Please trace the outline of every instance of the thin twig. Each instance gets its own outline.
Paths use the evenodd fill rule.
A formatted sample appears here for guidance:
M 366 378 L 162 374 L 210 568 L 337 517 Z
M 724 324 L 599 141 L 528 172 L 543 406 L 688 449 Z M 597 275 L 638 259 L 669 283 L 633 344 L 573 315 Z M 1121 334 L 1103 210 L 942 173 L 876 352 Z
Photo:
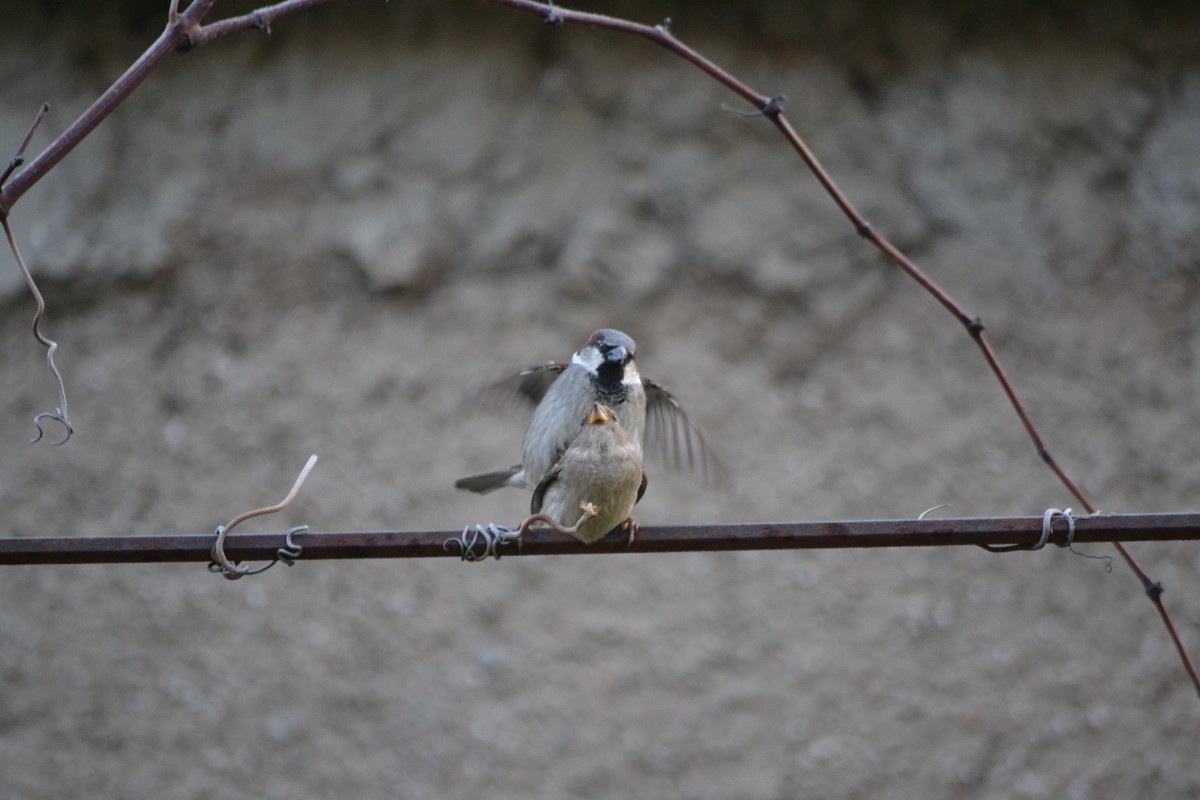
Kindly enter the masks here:
M 14 171 L 24 163 L 24 153 L 31 141 L 33 136 L 48 112 L 50 106 L 44 102 L 40 107 L 33 122 L 19 146 L 13 158 L 0 176 L 0 186 L 4 185 Z
M 219 37 L 241 30 L 256 30 L 269 35 L 271 25 L 277 18 L 324 4 L 330 0 L 285 0 L 275 4 L 261 8 L 244 15 L 219 21 L 203 26 L 192 35 L 193 46 L 199 46 Z
M 1033 545 L 1043 536 L 1044 516 L 1035 517 L 812 522 L 642 527 L 632 546 L 624 534 L 618 532 L 589 546 L 550 530 L 535 529 L 526 533 L 521 555 L 565 555 L 803 549 L 892 548 L 992 545 Z M 163 535 L 151 536 L 0 538 L 0 565 L 43 564 L 197 562 L 211 559 L 212 535 Z M 443 543 L 461 536 L 458 530 L 434 531 L 297 533 L 294 543 L 303 546 L 303 560 L 378 558 L 460 558 L 459 553 L 446 550 Z M 1074 519 L 1073 540 L 1076 545 L 1112 541 L 1200 541 L 1200 513 L 1184 514 L 1101 515 Z M 233 534 L 223 543 L 228 556 L 240 560 L 273 559 L 285 541 L 284 534 Z M 1047 536 L 1049 544 L 1066 545 L 1066 534 L 1061 525 Z M 1014 558 L 1046 558 L 1046 552 L 1008 556 Z
M 1052 455 L 984 335 L 984 326 L 978 317 L 970 315 L 912 261 L 872 227 L 843 193 L 784 115 L 780 97 L 770 97 L 757 92 L 731 74 L 674 37 L 666 25 L 649 26 L 603 15 L 569 10 L 528 0 L 487 0 L 493 3 L 534 14 L 558 25 L 571 23 L 608 29 L 645 38 L 682 57 L 749 102 L 775 125 L 851 223 L 858 234 L 874 245 L 932 296 L 963 325 L 980 350 L 1034 444 L 1040 457 L 1064 485 L 1090 513 L 1095 513 L 1096 507 Z M 1162 586 L 1150 578 L 1121 542 L 1113 542 L 1119 554 L 1138 578 L 1161 616 L 1194 687 L 1200 694 L 1200 678 L 1161 600 Z

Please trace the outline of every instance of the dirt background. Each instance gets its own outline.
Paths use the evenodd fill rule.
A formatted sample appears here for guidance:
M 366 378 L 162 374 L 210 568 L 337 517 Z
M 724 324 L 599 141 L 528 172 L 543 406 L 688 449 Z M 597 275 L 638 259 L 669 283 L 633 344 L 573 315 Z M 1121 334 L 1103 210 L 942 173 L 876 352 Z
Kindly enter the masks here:
M 483 3 L 355 3 L 282 20 L 270 38 L 245 33 L 174 59 L 17 206 L 13 218 L 26 257 L 42 280 L 77 433 L 67 447 L 29 446 L 31 416 L 56 405 L 42 350 L 28 334 L 33 305 L 9 259 L 1 273 L 0 536 L 198 533 L 283 495 L 311 451 L 322 457 L 293 508 L 245 530 L 444 529 L 519 518 L 527 502 L 517 491 L 476 498 L 452 490 L 456 476 L 512 463 L 527 417 L 466 405 L 474 388 L 516 366 L 569 355 L 595 327 L 618 326 L 639 340 L 641 370 L 675 390 L 736 479 L 717 492 L 653 466 L 642 523 L 910 517 L 943 502 L 952 516 L 1031 515 L 1073 503 L 1041 463 L 970 341 L 946 313 L 860 241 L 767 123 L 723 112 L 738 101 L 694 69 L 643 42 L 545 24 Z M 0 568 L 0 798 L 498 797 L 865 798 L 1200 798 L 1200 707 L 1155 613 L 1127 569 L 1057 551 L 1001 556 L 965 549 L 516 558 L 474 566 L 450 560 L 304 563 L 231 584 L 193 564 Z M 675 32 L 765 93 L 786 93 L 788 113 L 854 201 L 972 312 L 979 314 L 1055 454 L 1107 511 L 1191 511 L 1200 485 L 1200 51 L 1196 5 L 969 3 L 954 12 L 856 3 L 603 5 L 650 22 L 671 15 Z M 167 3 L 129 3 L 73 18 L 58 4 L 5 2 L 0 40 L 0 138 L 14 148 L 40 101 L 54 106 L 32 149 L 41 149 L 153 40 Z M 1182 542 L 1132 548 L 1157 579 L 1192 654 L 1200 654 L 1200 550 Z

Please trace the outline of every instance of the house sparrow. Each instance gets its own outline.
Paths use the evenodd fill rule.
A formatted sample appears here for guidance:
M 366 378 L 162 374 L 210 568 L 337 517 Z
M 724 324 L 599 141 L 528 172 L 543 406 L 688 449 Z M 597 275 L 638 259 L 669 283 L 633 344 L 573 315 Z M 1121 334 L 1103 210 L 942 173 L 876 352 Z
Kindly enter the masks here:
M 618 528 L 628 531 L 628 544 L 632 546 L 639 526 L 629 513 L 645 492 L 647 481 L 641 462 L 640 449 L 624 430 L 610 409 L 594 402 L 572 442 L 534 490 L 531 502 L 531 515 L 516 528 L 507 528 L 496 524 L 467 526 L 460 537 L 446 540 L 444 548 L 458 547 L 463 561 L 481 561 L 490 556 L 499 559 L 501 546 L 516 542 L 519 553 L 525 533 L 539 522 L 576 538 L 585 544 L 592 544 Z M 476 544 L 482 544 L 482 552 L 476 552 Z
M 591 544 L 618 527 L 626 528 L 632 545 L 638 525 L 629 513 L 644 494 L 647 482 L 641 459 L 641 449 L 626 432 L 610 409 L 594 402 L 578 434 L 534 490 L 531 502 L 531 517 L 520 527 L 524 531 L 532 521 L 545 521 L 564 533 L 569 533 L 585 544 Z
M 505 470 L 464 477 L 456 482 L 456 487 L 483 494 L 506 486 L 536 488 L 575 437 L 592 404 L 598 402 L 610 409 L 637 449 L 640 459 L 644 439 L 676 469 L 697 469 L 710 481 L 718 478 L 721 471 L 699 432 L 690 422 L 675 398 L 657 383 L 640 377 L 635 362 L 636 344 L 628 335 L 613 329 L 596 330 L 569 363 L 553 362 L 525 369 L 485 390 L 485 397 L 525 397 L 537 404 L 522 444 L 522 463 Z

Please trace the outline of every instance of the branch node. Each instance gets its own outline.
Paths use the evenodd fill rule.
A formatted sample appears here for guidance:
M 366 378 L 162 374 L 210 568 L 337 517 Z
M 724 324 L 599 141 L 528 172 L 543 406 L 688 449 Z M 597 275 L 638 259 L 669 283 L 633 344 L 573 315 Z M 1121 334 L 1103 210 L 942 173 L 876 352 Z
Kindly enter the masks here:
M 869 222 L 864 219 L 855 224 L 855 228 L 856 232 L 860 237 L 869 241 L 873 241 L 876 237 L 875 231 Z
M 22 155 L 15 155 L 1 175 L 0 173 L 0 187 L 4 184 L 15 170 L 25 163 Z
M 251 17 L 253 26 L 262 33 L 267 36 L 271 35 L 270 19 L 263 15 L 261 9 L 252 12 Z
M 545 24 L 557 27 L 563 27 L 565 23 L 565 16 L 550 2 L 547 6 L 543 16 L 543 20 Z
M 970 320 L 966 327 L 969 334 L 974 338 L 978 338 L 986 329 L 981 317 L 977 316 Z M 1048 454 L 1043 449 L 1042 454 L 1043 459 L 1048 459 Z
M 188 24 L 184 21 L 184 17 L 180 15 L 178 10 L 179 0 L 171 0 L 167 24 L 163 35 L 176 41 L 176 49 L 181 52 L 190 52 L 197 44 L 194 34 L 199 24 L 195 22 Z
M 655 30 L 661 34 L 670 38 L 671 34 L 669 29 L 672 21 L 670 17 L 666 17 L 661 23 L 655 26 Z
M 774 120 L 782 113 L 782 102 L 786 100 L 785 95 L 779 95 L 773 98 L 766 98 L 757 103 L 759 110 L 750 112 L 737 110 L 722 102 L 720 106 L 722 110 L 735 116 L 746 118 L 756 117 L 760 116 Z
M 36 131 L 49 110 L 49 103 L 42 102 L 34 120 L 18 148 L 16 153 L 0 177 L 0 186 L 1 188 L 15 170 L 24 163 L 24 153 Z
M 179 30 L 180 42 L 177 50 L 182 53 L 186 53 L 191 51 L 198 45 L 191 29 L 180 27 Z
M 1160 581 L 1152 581 L 1146 588 L 1146 594 L 1153 601 L 1158 602 L 1165 590 Z

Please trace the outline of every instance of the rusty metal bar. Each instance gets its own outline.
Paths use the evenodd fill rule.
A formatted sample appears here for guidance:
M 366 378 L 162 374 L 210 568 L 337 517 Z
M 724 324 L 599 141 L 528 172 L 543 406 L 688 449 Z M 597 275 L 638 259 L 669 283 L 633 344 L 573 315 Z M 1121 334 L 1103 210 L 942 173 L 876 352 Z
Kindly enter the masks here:
M 904 547 L 1035 543 L 1041 535 L 1042 517 L 1008 518 L 982 518 L 765 523 L 655 527 L 642 527 L 631 550 L 618 534 L 587 547 L 551 531 L 537 530 L 525 536 L 523 555 L 551 555 L 601 553 Z M 214 535 L 152 536 L 0 538 L 0 565 L 106 563 L 209 562 Z M 459 557 L 458 547 L 444 548 L 444 542 L 461 534 L 457 531 L 298 533 L 292 540 L 303 548 L 302 561 L 329 559 Z M 1076 518 L 1075 543 L 1200 540 L 1200 513 L 1108 515 Z M 284 534 L 233 534 L 226 539 L 228 557 L 243 561 L 269 561 L 284 544 Z M 1062 544 L 1067 531 L 1061 517 L 1055 521 L 1050 543 Z M 502 555 L 517 555 L 514 544 L 501 548 Z

